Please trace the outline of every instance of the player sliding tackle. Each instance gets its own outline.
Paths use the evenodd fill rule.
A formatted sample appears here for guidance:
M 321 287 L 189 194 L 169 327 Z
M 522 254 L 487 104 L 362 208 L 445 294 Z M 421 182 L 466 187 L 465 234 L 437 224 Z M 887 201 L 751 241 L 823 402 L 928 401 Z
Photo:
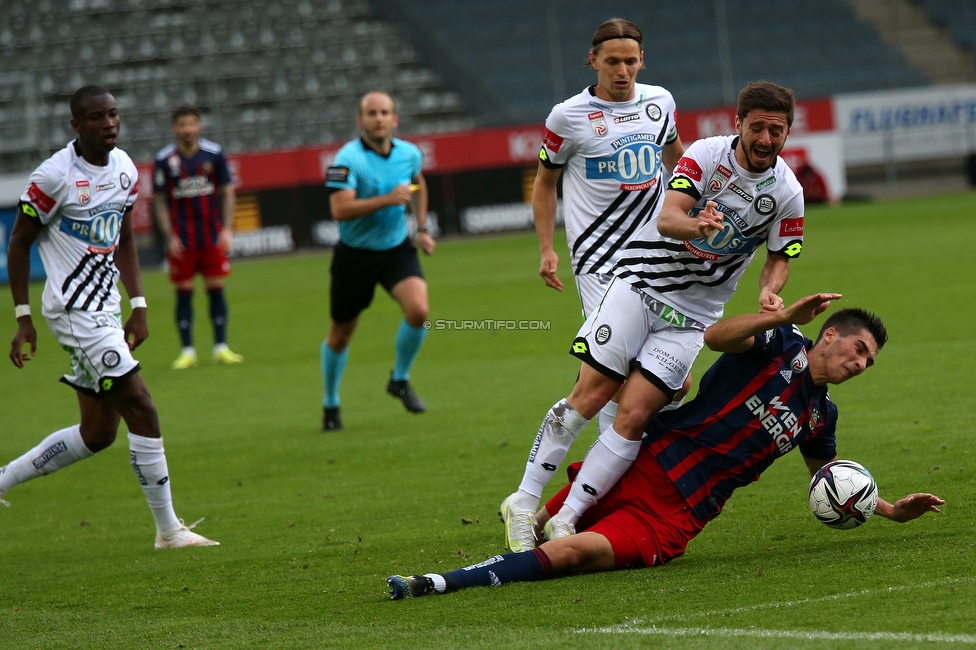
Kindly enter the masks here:
M 888 338 L 880 318 L 859 308 L 835 311 L 824 323 L 814 344 L 794 326 L 809 323 L 841 295 L 822 293 L 804 298 L 784 309 L 731 317 L 706 329 L 705 344 L 724 353 L 703 376 L 696 399 L 673 411 L 660 414 L 651 422 L 636 461 L 615 486 L 579 520 L 580 533 L 548 541 L 530 552 L 498 555 L 480 563 L 443 574 L 389 577 L 388 584 L 392 600 L 448 592 L 464 588 L 548 579 L 578 573 L 657 566 L 683 554 L 688 543 L 718 514 L 735 489 L 753 482 L 775 460 L 798 446 L 811 475 L 837 456 L 835 442 L 837 408 L 828 398 L 827 385 L 841 383 L 869 369 Z M 904 523 L 938 509 L 945 501 L 931 494 L 917 493 L 892 503 L 879 499 L 875 514 Z M 541 526 L 561 508 L 573 482 L 554 496 L 536 516 Z M 789 422 L 790 426 L 774 427 L 770 414 L 780 423 Z M 579 464 L 570 467 L 571 479 Z M 756 413 L 757 401 L 765 407 Z
M 705 328 L 718 320 L 755 252 L 764 244 L 768 252 L 760 277 L 759 306 L 764 309 L 782 309 L 779 293 L 788 279 L 791 258 L 799 256 L 803 239 L 803 190 L 779 154 L 786 142 L 794 112 L 794 98 L 791 90 L 766 82 L 753 82 L 739 93 L 736 123 L 738 135 L 707 138 L 693 143 L 676 164 L 660 214 L 638 230 L 613 268 L 613 279 L 597 309 L 588 315 L 570 350 L 583 363 L 571 395 L 553 405 L 544 418 L 530 452 L 518 490 L 505 499 L 500 510 L 506 526 L 506 547 L 519 553 L 536 547 L 535 513 L 543 491 L 581 430 L 623 385 L 614 424 L 603 430 L 585 458 L 579 475 L 562 508 L 548 522 L 543 531 L 546 540 L 571 535 L 580 516 L 612 487 L 636 458 L 647 423 L 681 391 L 701 347 Z

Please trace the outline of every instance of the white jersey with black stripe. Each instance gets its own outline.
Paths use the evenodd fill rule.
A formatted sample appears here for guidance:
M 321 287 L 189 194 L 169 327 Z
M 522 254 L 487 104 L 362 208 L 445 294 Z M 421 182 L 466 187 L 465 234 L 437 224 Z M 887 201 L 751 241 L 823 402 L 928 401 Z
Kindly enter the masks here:
M 563 205 L 567 235 L 575 275 L 609 273 L 618 259 L 625 245 L 640 228 L 657 215 L 664 199 L 662 153 L 664 145 L 674 142 L 678 136 L 675 124 L 675 103 L 670 92 L 661 87 L 636 83 L 634 99 L 623 102 L 608 102 L 598 98 L 593 86 L 553 108 L 547 120 L 539 161 L 547 168 L 563 168 Z
M 38 247 L 47 276 L 42 302 L 44 317 L 55 317 L 65 311 L 119 311 L 120 299 L 116 284 L 120 273 L 114 263 L 125 211 L 135 203 L 138 191 L 138 172 L 128 155 L 120 149 L 113 149 L 109 154 L 108 164 L 103 167 L 93 165 L 82 158 L 73 142 L 43 163 L 32 173 L 20 204 L 21 211 L 44 227 L 38 238 Z
M 707 201 L 716 202 L 724 220 L 724 229 L 706 238 L 683 241 L 667 238 L 659 233 L 656 219 L 640 230 L 628 245 L 614 270 L 614 274 L 630 283 L 653 298 L 671 306 L 682 314 L 708 326 L 722 317 L 726 303 L 734 293 L 738 282 L 759 247 L 764 243 L 768 251 L 796 258 L 802 249 L 804 207 L 802 189 L 793 172 L 779 156 L 771 169 L 757 175 L 740 166 L 734 157 L 738 136 L 719 136 L 696 141 L 686 151 L 675 167 L 667 190 L 682 192 L 697 199 L 693 214 L 704 208 Z

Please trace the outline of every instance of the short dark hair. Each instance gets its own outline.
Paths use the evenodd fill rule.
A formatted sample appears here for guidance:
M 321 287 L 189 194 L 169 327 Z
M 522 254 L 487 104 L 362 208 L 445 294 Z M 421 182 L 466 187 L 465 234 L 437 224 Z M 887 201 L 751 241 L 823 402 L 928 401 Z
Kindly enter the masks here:
M 848 336 L 862 329 L 867 330 L 874 338 L 880 352 L 889 338 L 885 326 L 878 316 L 865 310 L 857 308 L 845 308 L 831 314 L 824 323 L 818 335 L 817 342 L 821 340 L 824 333 L 828 328 L 833 328 L 843 336 Z
M 70 110 L 73 119 L 80 119 L 83 115 L 81 103 L 86 99 L 92 97 L 99 97 L 105 95 L 111 95 L 111 92 L 103 86 L 99 85 L 86 85 L 75 91 L 70 100 Z
M 773 112 L 786 113 L 788 128 L 793 123 L 795 107 L 795 98 L 792 90 L 764 80 L 754 82 L 750 82 L 738 95 L 737 115 L 740 121 L 744 121 L 750 112 L 757 109 Z
M 594 54 L 598 53 L 602 43 L 608 40 L 624 38 L 636 41 L 642 50 L 643 36 L 639 27 L 635 24 L 627 20 L 620 18 L 611 18 L 600 25 L 594 33 L 592 39 L 590 52 Z M 589 66 L 589 58 L 588 56 L 584 65 Z
M 173 110 L 171 115 L 173 125 L 182 117 L 187 116 L 194 116 L 199 120 L 201 116 L 201 111 L 196 105 L 190 104 L 184 104 L 177 107 Z

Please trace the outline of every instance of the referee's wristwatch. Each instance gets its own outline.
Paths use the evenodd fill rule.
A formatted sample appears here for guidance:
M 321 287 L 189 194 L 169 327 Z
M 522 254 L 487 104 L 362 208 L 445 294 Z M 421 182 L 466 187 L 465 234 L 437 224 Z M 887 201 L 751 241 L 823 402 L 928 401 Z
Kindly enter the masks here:
M 425 223 L 424 225 L 418 225 L 417 228 L 417 233 L 428 233 L 429 235 L 429 225 Z

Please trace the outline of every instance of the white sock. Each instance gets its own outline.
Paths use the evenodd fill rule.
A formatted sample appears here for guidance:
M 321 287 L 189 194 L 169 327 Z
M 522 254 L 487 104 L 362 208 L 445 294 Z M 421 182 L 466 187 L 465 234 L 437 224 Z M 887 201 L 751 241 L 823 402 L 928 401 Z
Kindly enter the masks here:
M 556 516 L 561 520 L 575 525 L 579 517 L 600 498 L 613 487 L 637 457 L 641 447 L 641 441 L 632 441 L 622 437 L 612 427 L 600 435 L 588 452 L 566 499 L 563 506 Z
M 562 399 L 549 410 L 540 427 L 532 447 L 521 483 L 514 502 L 519 508 L 537 510 L 543 490 L 564 459 L 573 442 L 589 421 L 573 408 L 566 399 Z
M 196 351 L 194 346 L 186 346 L 188 347 L 183 347 L 181 351 L 181 354 L 196 356 Z
M 9 463 L 0 475 L 0 494 L 7 492 L 12 488 L 31 479 L 52 473 L 77 461 L 90 457 L 94 454 L 85 445 L 81 437 L 79 425 L 74 425 L 51 434 L 31 450 Z
M 437 574 L 431 573 L 429 574 L 424 574 L 424 577 L 430 578 L 432 581 L 434 586 L 434 590 L 438 593 L 446 593 L 447 589 L 446 581 L 441 574 Z
M 610 400 L 599 412 L 597 416 L 598 433 L 602 433 L 613 426 L 618 409 L 619 404 Z
M 162 438 L 150 438 L 128 433 L 130 453 L 130 461 L 136 476 L 140 483 L 155 520 L 158 533 L 165 533 L 175 530 L 180 524 L 173 509 L 167 463 Z
M 670 411 L 679 408 L 683 403 L 686 396 L 680 399 L 676 399 L 671 402 L 662 408 L 659 413 Z

